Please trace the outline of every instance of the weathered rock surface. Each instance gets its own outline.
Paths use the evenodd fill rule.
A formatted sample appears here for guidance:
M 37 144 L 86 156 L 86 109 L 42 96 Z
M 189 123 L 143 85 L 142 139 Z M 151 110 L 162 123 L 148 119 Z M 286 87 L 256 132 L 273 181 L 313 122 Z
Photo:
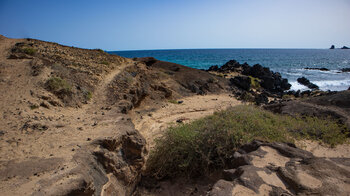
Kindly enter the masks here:
M 238 162 L 239 164 L 223 172 L 223 179 L 219 180 L 213 187 L 209 194 L 213 196 L 226 195 L 348 195 L 350 192 L 350 168 L 348 164 L 350 158 L 340 158 L 328 159 L 319 157 L 315 157 L 309 152 L 299 149 L 292 145 L 281 143 L 265 143 L 258 141 L 254 141 L 239 150 L 240 154 L 233 157 L 232 162 Z M 240 161 L 241 157 L 247 161 Z
M 65 160 L 62 158 L 50 158 L 46 159 L 40 158 L 32 158 L 26 161 L 20 162 L 9 161 L 8 163 L 3 163 L 0 172 L 0 180 L 7 180 L 6 184 L 17 183 L 17 193 L 21 193 L 21 188 L 28 195 L 131 195 L 140 177 L 140 172 L 145 160 L 144 156 L 146 152 L 146 144 L 144 139 L 137 131 L 132 129 L 130 122 L 125 124 L 121 122 L 119 126 L 109 132 L 110 133 L 114 132 L 115 136 L 108 137 L 97 139 L 86 145 L 81 147 L 74 155 L 71 160 Z M 26 183 L 35 183 L 34 187 L 28 190 Z M 18 179 L 23 179 L 19 184 Z
M 279 113 L 291 115 L 305 115 L 323 117 L 321 118 L 330 117 L 336 119 L 343 123 L 348 125 L 350 128 L 350 91 L 342 91 L 340 92 L 334 92 L 327 95 L 324 95 L 296 100 L 274 104 L 269 105 L 265 106 L 265 108 L 274 112 Z

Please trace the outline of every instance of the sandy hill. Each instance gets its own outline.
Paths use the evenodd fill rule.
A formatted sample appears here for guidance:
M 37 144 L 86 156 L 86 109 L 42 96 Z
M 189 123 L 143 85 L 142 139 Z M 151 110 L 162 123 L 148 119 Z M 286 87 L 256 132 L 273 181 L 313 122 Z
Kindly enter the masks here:
M 143 190 L 135 191 L 139 184 L 149 149 L 153 147 L 154 141 L 170 123 L 187 122 L 242 103 L 235 98 L 232 92 L 240 91 L 229 79 L 216 74 L 150 58 L 129 59 L 109 54 L 99 49 L 91 50 L 65 46 L 33 39 L 10 39 L 0 35 L 0 110 L 2 117 L 0 121 L 0 195 L 121 195 L 142 194 Z M 248 159 L 260 159 L 246 164 L 256 166 L 260 164 L 261 171 L 269 173 L 266 169 L 270 155 L 284 163 L 293 158 L 307 159 L 314 158 L 310 153 L 293 147 L 257 143 L 252 150 L 246 152 Z M 265 192 L 286 189 L 273 174 L 276 183 L 269 183 L 270 178 L 264 173 L 259 186 L 250 187 L 232 180 L 213 182 L 207 191 L 212 195 L 225 195 L 220 189 L 230 196 L 232 190 L 258 193 L 261 188 Z M 342 165 L 338 163 L 329 163 L 325 168 L 336 167 L 346 168 L 336 170 L 342 173 L 339 183 L 346 193 L 349 184 L 348 165 Z M 181 183 L 170 186 L 167 181 L 162 188 L 167 187 L 168 193 L 159 191 L 143 193 L 154 195 L 184 195 Z M 333 151 L 338 151 L 337 157 L 350 154 L 349 148 L 341 146 Z M 320 181 L 315 181 L 315 186 L 306 183 L 305 190 L 319 190 Z M 288 147 L 296 151 L 288 156 L 280 153 Z M 253 157 L 256 150 L 263 154 L 259 158 Z M 314 148 L 322 149 L 329 150 L 313 143 Z M 287 194 L 294 194 L 289 188 Z M 281 189 L 271 189 L 280 185 Z M 192 190 L 197 185 L 190 185 Z M 232 175 L 236 175 L 235 171 L 231 171 Z M 193 194 L 201 195 L 200 191 Z
M 135 129 L 130 117 L 127 112 L 133 108 L 139 108 L 138 117 L 145 116 L 165 105 L 171 105 L 167 100 L 175 100 L 185 96 L 212 93 L 224 93 L 228 87 L 227 80 L 213 76 L 203 71 L 196 70 L 175 64 L 169 64 L 165 67 L 157 65 L 162 62 L 154 63 L 158 66 L 149 67 L 149 63 L 132 60 L 109 54 L 101 50 L 90 50 L 64 46 L 58 44 L 31 39 L 11 39 L 1 36 L 0 41 L 0 74 L 1 142 L 0 164 L 1 192 L 6 195 L 62 195 L 79 192 L 101 194 L 103 185 L 109 187 L 130 187 L 137 182 L 138 174 L 144 162 L 143 155 L 146 151 L 145 140 Z M 130 192 L 129 188 L 120 188 L 108 191 Z M 212 104 L 210 109 L 214 109 L 217 104 Z M 217 107 L 222 108 L 228 104 Z

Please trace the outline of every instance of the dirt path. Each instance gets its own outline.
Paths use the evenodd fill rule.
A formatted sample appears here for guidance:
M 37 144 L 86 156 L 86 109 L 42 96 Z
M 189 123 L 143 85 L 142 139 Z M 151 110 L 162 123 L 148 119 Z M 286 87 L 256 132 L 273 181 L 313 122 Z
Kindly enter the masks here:
M 43 162 L 44 166 L 29 165 L 22 168 L 16 168 L 16 173 L 22 173 L 23 177 L 12 176 L 4 181 L 1 179 L 0 191 L 5 195 L 21 195 L 32 192 L 31 187 L 41 179 L 48 177 L 53 174 L 40 173 L 40 176 L 34 176 L 28 172 L 32 168 L 55 167 L 57 174 L 59 174 L 75 167 L 75 163 L 71 161 L 77 150 L 86 145 L 95 139 L 105 136 L 118 134 L 117 127 L 118 123 L 122 118 L 120 112 L 113 109 L 109 110 L 103 110 L 100 108 L 108 106 L 106 87 L 120 71 L 131 64 L 131 59 L 119 66 L 103 78 L 96 87 L 92 100 L 78 108 L 66 107 L 55 107 L 50 105 L 46 108 L 39 105 L 45 101 L 39 97 L 45 96 L 53 99 L 57 99 L 56 97 L 42 88 L 42 85 L 50 75 L 51 70 L 47 67 L 38 77 L 33 77 L 30 63 L 33 59 L 7 59 L 11 47 L 20 40 L 8 39 L 4 39 L 0 38 L 0 140 L 0 171 L 5 168 L 15 167 L 16 164 L 24 164 L 33 160 L 58 159 L 55 163 L 50 165 Z M 30 108 L 35 104 L 39 108 Z M 6 176 L 11 174 L 4 174 L 2 177 Z M 22 187 L 21 191 L 17 187 Z M 28 190 L 24 188 L 28 186 Z
M 112 71 L 108 75 L 104 76 L 102 81 L 100 82 L 98 86 L 96 86 L 93 98 L 91 102 L 88 106 L 88 107 L 92 107 L 95 108 L 98 106 L 104 106 L 109 103 L 107 103 L 107 97 L 108 89 L 107 91 L 108 84 L 110 84 L 117 75 L 125 68 L 134 64 L 135 63 L 127 59 L 127 62 L 121 65 L 121 66 L 116 69 Z
M 222 94 L 218 95 L 198 95 L 185 98 L 177 101 L 184 101 L 180 104 L 172 103 L 164 103 L 160 109 L 156 110 L 150 107 L 142 107 L 134 110 L 131 114 L 133 122 L 136 128 L 145 138 L 149 146 L 152 147 L 154 144 L 154 139 L 160 136 L 166 128 L 172 124 L 177 123 L 176 121 L 181 121 L 185 123 L 206 116 L 213 114 L 215 111 L 219 111 L 227 108 L 241 104 L 241 102 L 232 97 L 228 94 Z

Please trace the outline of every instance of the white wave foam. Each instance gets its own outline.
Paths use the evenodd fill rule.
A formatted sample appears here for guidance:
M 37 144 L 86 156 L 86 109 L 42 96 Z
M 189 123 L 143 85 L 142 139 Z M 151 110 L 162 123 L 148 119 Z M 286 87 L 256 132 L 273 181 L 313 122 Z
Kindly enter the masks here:
M 301 90 L 299 91 L 309 90 L 306 86 L 299 84 L 301 83 L 295 82 L 290 82 L 291 86 L 292 85 L 290 90 L 296 90 L 294 91 Z
M 349 88 L 350 84 L 350 80 L 328 80 L 324 81 L 314 81 L 315 84 L 318 85 L 321 90 L 334 90 L 338 91 L 343 90 L 347 90 Z
M 287 72 L 288 73 L 284 73 L 287 75 L 296 76 L 301 76 L 304 74 L 300 73 Z
M 313 83 L 319 86 L 320 90 L 324 90 L 325 91 L 329 90 L 336 91 L 346 90 L 349 88 L 350 84 L 350 80 L 325 80 L 323 81 L 310 81 Z M 291 90 L 299 90 L 303 91 L 306 90 L 310 90 L 305 86 L 300 84 L 296 81 L 294 82 L 290 82 L 291 86 Z

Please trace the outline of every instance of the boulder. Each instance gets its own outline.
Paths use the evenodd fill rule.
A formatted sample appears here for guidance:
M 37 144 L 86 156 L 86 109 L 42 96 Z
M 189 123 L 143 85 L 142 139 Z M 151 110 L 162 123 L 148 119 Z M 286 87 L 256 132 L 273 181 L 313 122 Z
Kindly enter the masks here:
M 258 95 L 255 97 L 255 102 L 257 105 L 266 104 L 269 102 L 268 97 L 266 94 L 262 93 Z
M 335 49 L 335 46 L 333 45 L 331 45 L 330 49 Z
M 320 88 L 315 84 L 311 83 L 307 78 L 303 77 L 297 79 L 298 83 L 299 83 L 313 90 L 317 90 Z
M 249 77 L 245 76 L 237 76 L 235 77 L 230 79 L 231 84 L 235 85 L 240 88 L 244 90 L 249 91 L 250 89 L 251 83 L 251 79 Z

